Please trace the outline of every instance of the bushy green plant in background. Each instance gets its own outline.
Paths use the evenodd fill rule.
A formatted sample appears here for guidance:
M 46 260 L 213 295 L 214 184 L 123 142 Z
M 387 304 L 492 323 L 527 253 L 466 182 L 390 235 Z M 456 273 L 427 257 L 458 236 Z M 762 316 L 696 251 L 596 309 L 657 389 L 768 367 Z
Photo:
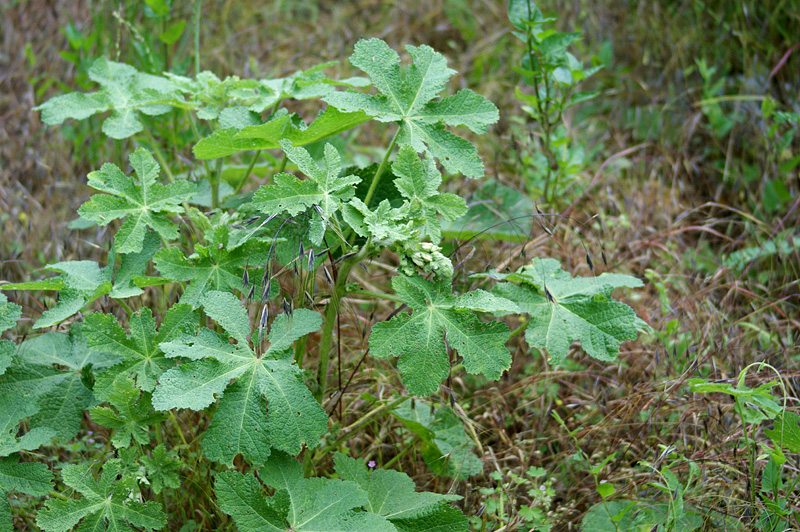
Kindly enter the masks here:
M 523 110 L 528 116 L 521 121 L 527 130 L 523 132 L 526 152 L 520 153 L 520 166 L 531 194 L 551 204 L 566 202 L 580 192 L 578 179 L 589 162 L 585 147 L 574 139 L 568 127 L 565 114 L 570 108 L 597 96 L 596 92 L 577 91 L 579 84 L 597 72 L 601 67 L 586 67 L 571 53 L 567 51 L 568 47 L 581 38 L 580 33 L 563 33 L 547 27 L 556 20 L 545 15 L 532 0 L 512 0 L 509 4 L 509 19 L 516 30 L 513 34 L 525 44 L 521 67 L 515 69 L 529 87 L 515 87 L 515 96 L 523 105 Z
M 510 366 L 509 327 L 488 315 L 527 314 L 528 343 L 560 361 L 576 339 L 593 358 L 614 360 L 621 343 L 647 327 L 629 307 L 610 298 L 615 288 L 641 286 L 637 279 L 617 274 L 574 280 L 553 260 L 538 260 L 514 273 L 485 274 L 504 281 L 493 290 L 460 291 L 453 283 L 453 265 L 443 251 L 442 220 L 457 221 L 468 209 L 462 197 L 440 191 L 441 171 L 480 180 L 485 171 L 475 146 L 449 129 L 463 126 L 480 135 L 499 118 L 492 102 L 467 89 L 440 98 L 453 72 L 442 55 L 427 46 L 406 46 L 410 65 L 380 39 L 359 40 L 349 61 L 369 77 L 335 80 L 322 73 L 327 64 L 278 79 L 220 78 L 207 71 L 191 76 L 153 72 L 167 65 L 153 57 L 145 70 L 102 57 L 92 62 L 87 75 L 100 89 L 58 96 L 37 107 L 48 125 L 103 115 L 102 132 L 112 139 L 130 139 L 137 147 L 126 156 L 129 165 L 106 163 L 88 175 L 88 185 L 98 191 L 79 210 L 75 227 L 111 226 L 116 229 L 104 264 L 79 260 L 48 264 L 57 277 L 2 286 L 3 290 L 58 290 L 59 302 L 36 320 L 35 331 L 61 325 L 67 332 L 52 330 L 19 343 L 0 342 L 0 391 L 16 400 L 0 406 L 5 417 L 7 489 L 38 497 L 51 494 L 35 520 L 43 530 L 163 529 L 169 521 L 195 527 L 232 528 L 226 513 L 240 530 L 467 531 L 468 519 L 450 504 L 461 497 L 418 492 L 404 473 L 368 467 L 340 453 L 347 437 L 330 433 L 326 403 L 331 395 L 328 365 L 344 301 L 351 294 L 403 304 L 392 318 L 374 324 L 369 339 L 370 353 L 379 358 L 397 357 L 404 387 L 413 395 L 428 396 L 457 368 L 496 381 Z M 482 470 L 462 420 L 451 407 L 404 406 L 402 396 L 376 406 L 370 415 L 393 415 L 411 431 L 428 467 L 437 475 L 464 479 Z M 393 135 L 379 163 L 361 168 L 346 167 L 333 139 L 372 119 L 388 126 Z M 87 420 L 108 430 L 108 444 L 92 456 L 73 457 L 59 469 L 57 491 L 52 491 L 52 473 L 43 463 L 19 462 L 20 455 L 46 445 L 66 446 L 77 436 L 88 441 Z M 512 2 L 512 20 L 542 55 L 529 69 L 533 84 L 563 83 L 566 39 L 550 50 L 535 18 L 521 18 Z M 397 271 L 385 293 L 350 282 L 353 269 L 384 253 L 395 254 Z M 280 105 L 293 98 L 327 103 L 310 121 Z M 157 2 L 146 2 L 164 28 L 158 38 L 167 45 L 183 32 L 183 25 L 168 23 Z M 12 328 L 20 316 L 19 308 L 1 296 L 0 330 Z M 335 471 L 326 475 L 317 465 L 334 452 Z M 544 526 L 544 516 L 530 507 L 524 519 Z M 11 511 L 4 505 L 0 529 L 11 530 Z M 545 90 L 545 108 L 567 105 Z M 268 183 L 247 192 L 252 176 L 265 176 Z M 191 145 L 195 160 L 175 156 Z M 537 64 L 550 69 L 543 79 L 532 71 Z M 27 420 L 25 435 L 17 436 L 20 421 Z

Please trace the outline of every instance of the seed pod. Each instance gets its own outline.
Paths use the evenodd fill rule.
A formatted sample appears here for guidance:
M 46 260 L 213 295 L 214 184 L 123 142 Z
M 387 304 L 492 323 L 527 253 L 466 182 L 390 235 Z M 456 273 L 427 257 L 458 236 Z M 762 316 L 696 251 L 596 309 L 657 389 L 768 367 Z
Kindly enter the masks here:
M 251 285 L 249 292 L 248 291 L 247 301 L 252 301 L 254 298 L 255 289 L 255 285 Z
M 259 323 L 259 329 L 263 330 L 266 326 L 269 319 L 269 304 L 265 304 L 263 307 Z
M 327 267 L 328 266 L 323 266 L 323 272 L 326 279 L 329 284 L 333 285 L 335 283 L 334 282 Z
M 308 271 L 312 271 L 314 267 L 315 257 L 314 250 L 312 247 L 309 251 L 309 256 L 307 266 Z
M 249 276 L 247 267 L 244 268 L 244 269 L 242 281 L 242 292 L 246 292 L 248 289 L 250 285 Z
M 590 255 L 588 251 L 586 253 L 586 260 L 591 271 L 594 273 L 594 266 Z

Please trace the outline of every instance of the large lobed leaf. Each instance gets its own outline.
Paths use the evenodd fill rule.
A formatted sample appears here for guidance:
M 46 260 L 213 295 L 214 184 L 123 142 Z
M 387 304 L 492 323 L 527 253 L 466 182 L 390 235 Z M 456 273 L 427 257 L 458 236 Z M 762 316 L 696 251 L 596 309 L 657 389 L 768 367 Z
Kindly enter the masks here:
M 69 118 L 81 120 L 98 113 L 110 110 L 114 112 L 103 123 L 102 129 L 105 134 L 114 139 L 123 139 L 134 135 L 143 130 L 143 125 L 139 118 L 139 113 L 150 115 L 159 115 L 168 112 L 172 106 L 184 106 L 183 98 L 166 78 L 138 72 L 134 67 L 125 64 L 113 62 L 101 57 L 94 62 L 89 70 L 89 78 L 102 86 L 98 92 L 85 94 L 76 92 L 54 97 L 34 109 L 42 111 L 42 121 L 49 125 L 59 124 Z
M 232 470 L 218 474 L 215 483 L 217 498 L 223 511 L 231 515 L 242 532 L 266 531 L 279 532 L 385 532 L 435 530 L 442 532 L 467 532 L 467 519 L 463 514 L 444 503 L 461 497 L 416 492 L 413 481 L 403 473 L 381 470 L 369 473 L 363 464 L 340 454 L 336 455 L 336 469 L 340 479 L 304 478 L 300 464 L 294 459 L 276 451 L 259 471 L 260 479 L 276 491 L 273 497 L 263 497 L 261 485 L 252 474 L 243 475 Z
M 306 126 L 302 121 L 295 123 L 292 119 L 292 115 L 275 116 L 263 124 L 234 126 L 218 129 L 209 136 L 202 139 L 194 146 L 193 153 L 200 160 L 214 159 L 245 151 L 281 148 L 280 140 L 290 141 L 295 147 L 308 145 L 325 139 L 353 128 L 369 120 L 370 116 L 360 111 L 348 113 L 329 106 L 310 124 Z
M 628 305 L 612 299 L 612 292 L 619 287 L 642 287 L 642 281 L 632 276 L 605 273 L 596 277 L 574 277 L 561 269 L 559 262 L 553 259 L 537 259 L 515 273 L 506 274 L 492 273 L 489 277 L 513 282 L 495 285 L 493 293 L 518 304 L 520 312 L 530 314 L 530 324 L 527 329 L 525 338 L 529 345 L 547 349 L 553 364 L 557 364 L 565 358 L 573 341 L 580 341 L 582 348 L 592 357 L 606 361 L 616 360 L 622 341 L 636 339 L 638 332 L 650 328 Z
M 249 462 L 256 465 L 262 464 L 269 457 L 271 447 L 293 454 L 299 453 L 304 444 L 313 448 L 327 429 L 327 416 L 303 381 L 301 371 L 293 360 L 291 348 L 295 340 L 318 330 L 321 325 L 321 315 L 306 309 L 295 310 L 291 318 L 285 314 L 277 316 L 267 337 L 271 345 L 264 353 L 256 353 L 247 342 L 250 331 L 248 315 L 235 296 L 230 293 L 211 291 L 202 300 L 204 311 L 228 332 L 225 336 L 205 329 L 195 336 L 185 336 L 161 344 L 170 356 L 186 356 L 194 360 L 169 370 L 162 375 L 153 396 L 153 404 L 156 409 L 185 408 L 201 410 L 220 398 L 212 423 L 204 435 L 203 446 L 205 454 L 211 459 L 229 465 L 239 453 Z M 237 340 L 236 346 L 227 342 L 228 336 Z
M 104 226 L 116 219 L 126 219 L 115 235 L 115 250 L 120 253 L 137 253 L 142 251 L 147 228 L 151 228 L 167 241 L 176 239 L 178 235 L 178 227 L 167 217 L 172 214 L 184 212 L 180 204 L 188 199 L 195 191 L 195 184 L 184 181 L 176 181 L 165 186 L 157 182 L 160 167 L 147 150 L 139 148 L 128 157 L 138 178 L 138 183 L 133 177 L 127 176 L 115 164 L 105 163 L 100 170 L 90 173 L 88 177 L 88 184 L 98 190 L 109 193 L 109 195 L 95 195 L 77 210 L 83 218 Z
M 147 530 L 158 530 L 164 527 L 167 521 L 166 515 L 161 511 L 160 504 L 154 501 L 143 503 L 130 496 L 136 484 L 135 478 L 123 475 L 120 479 L 123 464 L 117 459 L 105 462 L 99 480 L 93 477 L 90 464 L 66 464 L 62 470 L 62 480 L 70 488 L 69 495 L 76 491 L 83 496 L 79 499 L 66 498 L 62 499 L 52 498 L 46 501 L 36 520 L 37 525 L 47 532 L 67 532 L 80 522 L 80 530 L 104 531 L 115 530 L 133 531 L 135 527 Z
M 405 47 L 412 59 L 412 65 L 401 69 L 400 56 L 381 39 L 359 40 L 349 61 L 367 74 L 380 94 L 372 95 L 355 92 L 337 92 L 324 97 L 325 101 L 342 111 L 349 112 L 361 111 L 381 122 L 398 122 L 401 129 L 398 139 L 399 145 L 409 145 L 419 152 L 425 151 L 440 161 L 449 172 L 459 172 L 470 178 L 483 177 L 484 168 L 475 148 L 470 142 L 445 130 L 444 125 L 455 126 L 464 125 L 476 133 L 483 133 L 500 117 L 497 108 L 487 99 L 467 89 L 438 101 L 434 101 L 455 71 L 448 68 L 446 59 L 427 45 Z
M 4 379 L 0 388 L 10 388 L 15 393 L 37 398 L 38 412 L 31 416 L 30 423 L 31 428 L 43 427 L 54 430 L 59 441 L 65 443 L 72 439 L 79 431 L 84 411 L 97 403 L 86 375 L 88 371 L 99 372 L 119 361 L 114 356 L 89 347 L 83 334 L 83 323 L 73 323 L 68 334 L 52 332 L 27 340 L 20 345 L 18 362 Z
M 143 292 L 134 281 L 143 275 L 150 260 L 162 244 L 156 233 L 149 232 L 144 235 L 141 251 L 133 253 L 121 254 L 120 267 L 114 272 L 117 254 L 114 247 L 108 252 L 108 265 L 102 268 L 96 262 L 83 260 L 75 261 L 65 261 L 47 265 L 45 269 L 60 272 L 58 276 L 41 280 L 3 285 L 0 289 L 13 290 L 60 290 L 59 299 L 56 306 L 44 312 L 34 325 L 35 329 L 49 327 L 67 319 L 75 314 L 88 304 L 105 295 L 120 299 L 138 295 Z
M 449 279 L 439 279 L 434 283 L 419 277 L 396 276 L 391 280 L 396 293 L 413 311 L 412 315 L 402 314 L 374 326 L 369 341 L 372 354 L 377 357 L 399 356 L 398 368 L 402 371 L 404 384 L 411 393 L 420 396 L 432 394 L 447 376 L 450 366 L 444 338 L 446 332 L 448 344 L 457 350 L 467 371 L 474 374 L 481 373 L 491 380 L 496 380 L 510 367 L 511 356 L 504 344 L 510 335 L 507 326 L 499 322 L 481 322 L 462 300 L 453 295 Z
M 112 314 L 93 313 L 85 317 L 84 333 L 89 347 L 109 353 L 122 361 L 109 368 L 98 376 L 94 387 L 94 394 L 99 400 L 108 401 L 114 388 L 114 380 L 130 378 L 135 379 L 136 387 L 143 391 L 152 392 L 162 372 L 174 365 L 174 361 L 165 357 L 164 353 L 159 347 L 160 343 L 172 341 L 177 337 L 189 334 L 196 329 L 197 318 L 190 305 L 174 305 L 167 313 L 161 327 L 157 330 L 155 321 L 149 308 L 144 308 L 129 317 L 130 335 L 122 328 Z
M 189 283 L 180 299 L 180 303 L 198 307 L 204 295 L 212 291 L 231 291 L 241 286 L 243 270 L 248 264 L 260 264 L 265 262 L 268 254 L 269 245 L 254 237 L 241 244 L 231 242 L 229 226 L 215 226 L 204 234 L 209 245 L 196 244 L 192 255 L 187 258 L 179 248 L 165 248 L 156 253 L 154 260 L 155 265 L 163 277 L 170 279 Z

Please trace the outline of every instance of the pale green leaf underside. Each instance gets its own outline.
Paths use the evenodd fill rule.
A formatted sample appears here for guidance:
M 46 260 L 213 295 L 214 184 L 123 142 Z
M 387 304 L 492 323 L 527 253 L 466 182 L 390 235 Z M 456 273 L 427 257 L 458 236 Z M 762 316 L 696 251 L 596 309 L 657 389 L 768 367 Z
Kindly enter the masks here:
M 573 278 L 561 269 L 558 261 L 551 259 L 538 259 L 515 274 L 489 274 L 493 277 L 511 280 L 521 284 L 500 283 L 496 286 L 492 293 L 518 303 L 519 311 L 530 315 L 530 324 L 526 331 L 526 340 L 531 346 L 547 349 L 553 363 L 558 363 L 566 357 L 573 341 L 579 341 L 587 354 L 600 360 L 613 361 L 618 355 L 621 342 L 636 339 L 638 332 L 649 328 L 627 304 L 613 300 L 611 296 L 616 287 L 637 287 L 643 284 L 635 277 L 617 274 L 604 274 L 597 277 Z M 548 301 L 547 291 L 553 299 Z
M 166 240 L 174 240 L 178 235 L 178 228 L 167 216 L 171 214 L 183 212 L 182 202 L 187 200 L 195 190 L 195 184 L 184 181 L 178 181 L 163 185 L 157 182 L 159 166 L 145 148 L 139 148 L 128 157 L 139 179 L 138 184 L 133 178 L 124 174 L 115 164 L 105 163 L 100 170 L 90 173 L 88 177 L 89 185 L 110 195 L 95 195 L 77 210 L 81 217 L 105 226 L 115 219 L 126 219 L 115 235 L 115 250 L 120 253 L 138 253 L 142 251 L 147 227 L 151 228 Z
M 182 97 L 167 79 L 139 72 L 129 65 L 113 62 L 101 57 L 94 62 L 89 70 L 89 78 L 101 85 L 101 89 L 94 93 L 71 93 L 55 97 L 34 109 L 42 111 L 42 121 L 49 125 L 59 124 L 68 119 L 82 120 L 99 112 L 111 110 L 112 114 L 104 121 L 102 129 L 105 134 L 114 139 L 123 139 L 143 131 L 143 125 L 138 116 L 139 112 L 149 115 L 158 115 L 168 112 L 172 106 L 182 106 Z

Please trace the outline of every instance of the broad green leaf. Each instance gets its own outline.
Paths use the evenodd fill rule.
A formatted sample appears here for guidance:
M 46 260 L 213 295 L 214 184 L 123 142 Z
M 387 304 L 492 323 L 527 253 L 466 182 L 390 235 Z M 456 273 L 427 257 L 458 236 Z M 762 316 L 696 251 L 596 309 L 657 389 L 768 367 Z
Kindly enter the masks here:
M 441 233 L 440 224 L 437 213 L 448 220 L 455 220 L 466 214 L 467 206 L 463 198 L 454 194 L 437 192 L 442 179 L 431 157 L 421 161 L 415 150 L 409 146 L 402 146 L 398 152 L 397 159 L 392 166 L 392 171 L 397 178 L 394 182 L 399 191 L 409 202 L 412 216 L 420 218 L 425 226 L 424 235 L 429 236 L 432 242 L 436 243 L 441 240 Z
M 786 449 L 793 453 L 800 453 L 800 415 L 793 412 L 786 411 L 780 416 L 776 420 L 774 429 L 769 429 L 764 432 L 773 441 L 775 445 Z
M 143 125 L 138 116 L 139 112 L 149 115 L 159 115 L 168 112 L 172 106 L 181 106 L 182 97 L 167 79 L 139 72 L 131 66 L 99 58 L 92 65 L 89 71 L 89 78 L 102 86 L 98 92 L 88 94 L 72 93 L 55 97 L 34 109 L 42 111 L 42 121 L 49 125 L 57 125 L 70 118 L 81 120 L 100 112 L 112 110 L 112 115 L 105 120 L 102 127 L 104 133 L 112 138 L 119 139 L 127 138 L 143 130 Z
M 216 130 L 211 135 L 200 140 L 193 148 L 194 155 L 201 160 L 215 159 L 244 151 L 272 149 L 280 148 L 280 140 L 288 140 L 294 147 L 304 146 L 339 134 L 370 120 L 368 115 L 360 111 L 348 113 L 341 111 L 330 105 L 309 125 L 302 123 L 294 124 L 291 115 L 278 116 L 261 125 L 253 125 L 240 128 L 234 127 Z
M 108 296 L 118 299 L 126 298 L 139 295 L 144 292 L 136 282 L 134 278 L 143 276 L 150 261 L 161 246 L 161 241 L 158 235 L 154 232 L 147 232 L 144 238 L 141 252 L 121 254 L 120 266 L 114 276 L 114 284 Z M 113 257 L 111 253 L 109 255 L 109 264 L 113 263 Z
M 335 456 L 336 471 L 341 479 L 355 482 L 367 495 L 367 502 L 363 507 L 366 511 L 378 514 L 390 520 L 415 518 L 436 513 L 447 507 L 442 502 L 459 500 L 463 497 L 453 495 L 443 495 L 427 492 L 416 492 L 414 481 L 404 473 L 396 471 L 379 469 L 369 472 L 363 463 L 338 452 Z
M 437 512 L 424 515 L 414 518 L 391 520 L 399 532 L 464 532 L 469 530 L 469 522 L 466 516 L 462 512 L 455 508 L 445 505 L 441 505 Z
M 32 397 L 26 396 L 14 396 L 3 393 L 0 397 L 0 457 L 5 457 L 23 450 L 28 451 L 34 450 L 49 442 L 55 434 L 50 428 L 35 428 L 26 432 L 22 437 L 17 437 L 20 421 L 36 413 L 38 409 Z
M 59 299 L 56 306 L 44 312 L 34 325 L 36 329 L 52 326 L 69 318 L 93 301 L 107 294 L 115 298 L 126 298 L 141 294 L 142 290 L 135 284 L 135 279 L 143 275 L 151 258 L 160 245 L 160 240 L 157 234 L 151 232 L 144 235 L 142 251 L 121 255 L 120 268 L 113 272 L 117 255 L 113 247 L 108 255 L 108 265 L 102 268 L 94 261 L 67 261 L 48 265 L 44 268 L 62 274 L 53 278 L 30 282 L 2 285 L 1 289 L 38 290 L 60 290 Z
M 258 531 L 271 532 L 285 532 L 287 528 L 286 521 L 261 494 L 261 485 L 254 476 L 231 471 L 225 471 L 216 475 L 214 485 L 217 501 L 222 511 L 233 517 L 237 525 L 242 532 Z
M 15 326 L 21 315 L 21 306 L 8 302 L 7 297 L 0 291 L 0 333 Z M 0 375 L 3 374 L 11 363 L 13 355 L 16 350 L 16 346 L 13 342 L 5 340 L 0 340 Z
M 152 393 L 158 379 L 165 370 L 174 365 L 173 361 L 166 358 L 158 345 L 163 342 L 169 342 L 180 336 L 188 335 L 196 329 L 197 318 L 189 305 L 175 305 L 167 313 L 160 329 L 156 331 L 156 323 L 148 307 L 129 317 L 129 335 L 111 314 L 95 313 L 85 317 L 84 333 L 89 347 L 102 350 L 121 359 L 120 363 L 107 369 L 97 377 L 94 392 L 97 398 L 104 401 L 108 400 L 113 389 L 115 379 L 130 376 L 135 378 L 137 388 Z
M 215 483 L 215 489 L 220 506 L 227 514 L 231 515 L 242 532 L 269 531 L 290 532 L 396 532 L 396 528 L 385 518 L 373 513 L 357 510 L 368 501 L 366 494 L 353 482 L 336 479 L 318 478 L 303 478 L 301 465 L 294 459 L 276 451 L 259 473 L 262 480 L 277 491 L 273 497 L 263 498 L 261 485 L 252 475 L 229 471 L 218 474 Z
M 45 269 L 61 272 L 59 276 L 53 278 L 30 282 L 4 285 L 2 289 L 39 290 L 60 290 L 59 299 L 56 306 L 44 312 L 34 325 L 35 329 L 52 326 L 72 316 L 87 304 L 108 293 L 112 288 L 109 270 L 101 269 L 97 263 L 92 261 L 68 261 L 47 265 Z
M 153 397 L 155 409 L 186 408 L 201 410 L 219 398 L 219 404 L 211 424 L 204 436 L 203 444 L 204 452 L 210 459 L 230 465 L 239 453 L 250 463 L 260 465 L 269 457 L 271 447 L 295 454 L 301 451 L 303 444 L 314 447 L 327 427 L 327 416 L 304 383 L 301 372 L 294 362 L 291 348 L 294 341 L 321 328 L 321 316 L 307 309 L 297 309 L 291 318 L 285 314 L 277 316 L 267 337 L 271 346 L 263 353 L 256 352 L 248 345 L 249 323 L 246 311 L 232 293 L 210 292 L 203 301 L 205 313 L 223 327 L 238 343 L 226 348 L 214 333 L 202 331 L 195 337 L 182 336 L 165 343 L 162 347 L 177 355 L 188 354 L 197 348 L 200 354 L 187 357 L 195 360 L 169 370 L 162 375 Z
M 45 464 L 34 462 L 19 462 L 19 455 L 5 457 L 0 460 L 0 488 L 5 491 L 15 491 L 38 497 L 45 497 L 53 488 L 53 476 Z
M 184 181 L 176 181 L 165 186 L 157 182 L 160 167 L 146 149 L 140 147 L 128 157 L 138 177 L 138 183 L 133 177 L 127 176 L 114 164 L 106 163 L 97 171 L 90 173 L 88 177 L 88 184 L 94 188 L 111 195 L 95 195 L 77 210 L 82 217 L 104 226 L 116 219 L 126 219 L 115 236 L 115 250 L 120 253 L 138 253 L 142 251 L 147 228 L 151 228 L 167 241 L 176 239 L 178 235 L 178 227 L 167 217 L 172 214 L 184 212 L 180 203 L 189 199 L 195 189 L 195 184 Z
M 66 442 L 70 440 L 78 433 L 84 410 L 97 403 L 84 374 L 90 367 L 94 371 L 109 367 L 118 361 L 110 355 L 89 348 L 82 333 L 83 323 L 73 323 L 68 334 L 52 332 L 27 340 L 20 345 L 19 353 L 20 363 L 50 368 L 54 366 L 60 370 L 54 376 L 53 386 L 42 386 L 40 382 L 31 387 L 31 394 L 37 397 L 39 411 L 31 417 L 30 427 L 47 427 L 54 430 L 59 441 Z
M 157 446 L 152 452 L 152 457 L 144 455 L 141 456 L 141 461 L 145 466 L 147 473 L 147 478 L 154 493 L 159 494 L 165 488 L 178 489 L 181 485 L 179 473 L 183 468 L 183 464 L 177 455 L 174 451 L 167 451 L 163 443 Z
M 650 328 L 628 305 L 614 300 L 611 296 L 616 287 L 640 287 L 643 282 L 632 276 L 605 273 L 596 277 L 574 277 L 561 269 L 559 262 L 553 259 L 535 259 L 532 264 L 510 274 L 486 274 L 490 277 L 507 280 L 520 284 L 500 283 L 494 287 L 494 294 L 518 303 L 519 311 L 530 315 L 530 324 L 526 331 L 526 340 L 531 346 L 547 349 L 553 364 L 561 362 L 567 355 L 572 341 L 580 341 L 582 348 L 591 356 L 600 360 L 613 361 L 618 355 L 621 342 L 636 339 L 638 332 Z
M 462 422 L 449 407 L 442 407 L 434 412 L 430 405 L 417 401 L 413 405 L 405 404 L 392 411 L 392 415 L 399 419 L 411 432 L 419 436 L 422 440 L 421 448 L 424 461 L 435 474 L 447 476 L 458 479 L 466 479 L 483 471 L 483 463 L 474 453 L 474 442 L 468 438 Z
M 449 172 L 460 173 L 472 178 L 483 177 L 484 168 L 475 148 L 470 142 L 445 130 L 444 125 L 456 126 L 465 125 L 476 133 L 485 133 L 490 125 L 500 118 L 497 109 L 489 100 L 466 89 L 439 101 L 433 101 L 444 88 L 449 79 L 455 72 L 447 67 L 447 60 L 428 46 L 406 46 L 413 64 L 406 68 L 401 68 L 399 55 L 381 39 L 359 40 L 350 61 L 353 65 L 367 73 L 380 94 L 372 95 L 354 92 L 338 92 L 325 96 L 323 100 L 342 111 L 349 112 L 362 111 L 382 122 L 397 122 L 401 129 L 398 139 L 400 145 L 408 145 L 418 152 L 426 151 L 441 162 Z
M 434 393 L 449 371 L 448 355 L 443 341 L 446 332 L 448 345 L 458 350 L 467 371 L 474 374 L 481 373 L 491 380 L 496 380 L 510 367 L 511 356 L 504 344 L 509 336 L 508 328 L 501 322 L 480 322 L 472 312 L 458 308 L 458 298 L 452 294 L 450 280 L 440 279 L 433 283 L 420 277 L 397 276 L 392 279 L 392 284 L 397 294 L 413 311 L 413 315 L 401 314 L 386 322 L 378 323 L 373 327 L 369 342 L 372 354 L 377 357 L 399 356 L 398 368 L 403 372 L 403 381 L 408 390 L 415 395 L 422 396 Z
M 194 254 L 186 258 L 179 248 L 165 248 L 156 253 L 154 260 L 155 266 L 164 277 L 189 283 L 179 302 L 196 307 L 200 306 L 203 296 L 210 291 L 231 291 L 241 288 L 244 267 L 249 264 L 263 264 L 266 260 L 270 245 L 254 237 L 240 246 L 230 241 L 230 228 L 222 226 L 213 228 L 205 233 L 208 245 L 197 244 L 194 248 Z
M 121 378 L 115 380 L 112 387 L 107 393 L 107 402 L 115 408 L 97 407 L 89 409 L 92 420 L 99 425 L 114 429 L 114 434 L 111 439 L 112 444 L 117 448 L 126 448 L 130 446 L 133 440 L 140 445 L 148 445 L 151 438 L 150 426 L 165 421 L 166 415 L 153 413 L 149 394 L 144 394 L 134 386 L 132 378 Z
M 22 308 L 17 304 L 9 302 L 5 294 L 0 291 L 0 333 L 15 326 L 17 321 L 20 319 L 22 312 Z
M 37 525 L 47 532 L 66 532 L 82 521 L 79 531 L 131 530 L 133 526 L 148 530 L 159 530 L 167 524 L 167 517 L 161 510 L 160 504 L 154 501 L 143 503 L 131 496 L 131 490 L 135 485 L 135 477 L 119 477 L 122 467 L 120 461 L 116 459 L 104 462 L 101 478 L 97 481 L 93 476 L 90 464 L 66 464 L 62 470 L 62 480 L 69 488 L 64 499 L 50 498 L 39 512 L 36 521 Z M 68 498 L 75 490 L 84 497 L 78 499 Z
M 281 141 L 281 146 L 287 157 L 310 179 L 302 181 L 289 174 L 277 174 L 273 179 L 273 184 L 262 186 L 254 195 L 252 204 L 265 214 L 270 215 L 286 211 L 292 217 L 313 206 L 319 207 L 321 215 L 326 219 L 332 216 L 344 202 L 353 197 L 355 190 L 354 185 L 361 181 L 357 176 L 351 175 L 340 177 L 341 159 L 337 150 L 330 144 L 326 144 L 324 150 L 324 168 L 319 166 L 311 157 L 307 150 L 301 147 L 293 147 L 289 141 Z

